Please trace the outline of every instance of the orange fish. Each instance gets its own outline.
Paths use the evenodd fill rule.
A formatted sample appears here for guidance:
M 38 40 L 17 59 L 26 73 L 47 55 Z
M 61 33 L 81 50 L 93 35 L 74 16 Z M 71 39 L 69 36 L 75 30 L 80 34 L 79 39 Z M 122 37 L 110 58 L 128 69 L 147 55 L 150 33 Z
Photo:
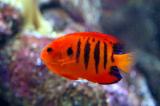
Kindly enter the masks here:
M 110 35 L 103 34 L 98 32 L 81 32 L 77 33 L 72 33 L 56 39 L 45 47 L 42 51 L 41 54 L 41 58 L 46 66 L 48 67 L 48 69 L 57 74 L 64 77 L 68 78 L 72 80 L 76 80 L 80 78 L 85 79 L 89 81 L 101 84 L 110 84 L 115 83 L 121 80 L 122 78 L 120 71 L 127 72 L 128 72 L 132 63 L 132 54 L 130 53 L 125 53 L 124 49 L 119 40 L 114 37 Z

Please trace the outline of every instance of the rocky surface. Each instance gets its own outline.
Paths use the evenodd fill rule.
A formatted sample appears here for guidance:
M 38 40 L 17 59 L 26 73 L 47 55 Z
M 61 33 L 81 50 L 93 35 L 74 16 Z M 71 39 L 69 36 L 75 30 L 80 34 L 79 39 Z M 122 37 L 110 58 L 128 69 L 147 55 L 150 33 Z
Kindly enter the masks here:
M 0 46 L 2 46 L 6 41 L 12 37 L 21 30 L 22 24 L 22 17 L 18 10 L 17 10 L 11 6 L 7 4 L 0 2 Z
M 4 5 L 0 7 L 0 17 L 0 28 L 5 30 L 1 31 L 10 35 L 6 38 L 10 40 L 0 48 L 0 59 L 4 61 L 0 61 L 0 93 L 8 102 L 18 106 L 24 105 L 25 106 L 154 106 L 159 103 L 160 97 L 160 88 L 158 84 L 159 78 L 159 51 L 157 30 L 158 30 L 156 19 L 150 14 L 157 14 L 152 10 L 157 10 L 156 5 L 157 2 L 147 2 L 144 0 L 139 1 L 121 0 L 118 1 L 114 0 L 103 0 L 99 1 L 95 0 L 66 0 L 54 1 L 50 0 L 54 5 L 48 8 L 47 3 L 49 2 L 41 2 L 40 5 L 43 5 L 41 9 L 45 18 L 51 23 L 54 30 L 55 36 L 58 33 L 64 34 L 73 32 L 84 31 L 102 31 L 110 34 L 115 35 L 125 42 L 128 47 L 135 52 L 135 65 L 129 74 L 123 74 L 123 80 L 118 83 L 111 85 L 100 85 L 82 80 L 76 81 L 67 80 L 50 72 L 43 64 L 39 56 L 41 49 L 54 39 L 49 37 L 35 31 L 34 33 L 21 33 L 15 37 L 11 38 L 19 31 L 19 27 L 13 27 L 18 29 L 13 29 L 9 26 L 12 21 L 12 13 L 19 15 L 9 7 Z M 7 15 L 11 20 L 6 21 L 4 17 L 8 10 L 11 15 Z M 21 23 L 21 19 L 16 17 L 17 23 Z M 17 26 L 21 24 L 12 24 Z M 11 9 L 13 12 L 10 13 Z

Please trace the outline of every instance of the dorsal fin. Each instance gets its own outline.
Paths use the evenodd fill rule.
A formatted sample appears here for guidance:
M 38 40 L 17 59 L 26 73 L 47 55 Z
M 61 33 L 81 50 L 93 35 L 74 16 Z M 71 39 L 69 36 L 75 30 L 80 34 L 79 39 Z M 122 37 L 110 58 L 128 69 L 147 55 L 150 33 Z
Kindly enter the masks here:
M 107 34 L 105 34 L 98 32 L 78 32 L 69 34 L 65 35 L 67 36 L 79 36 L 92 37 L 104 40 L 114 43 L 118 42 L 119 40 L 115 37 L 111 35 Z

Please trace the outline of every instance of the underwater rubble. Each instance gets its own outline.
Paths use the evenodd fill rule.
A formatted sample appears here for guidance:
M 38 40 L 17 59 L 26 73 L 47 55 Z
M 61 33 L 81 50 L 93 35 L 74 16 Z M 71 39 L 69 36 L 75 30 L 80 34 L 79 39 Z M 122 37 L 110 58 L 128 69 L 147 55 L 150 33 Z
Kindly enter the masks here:
M 7 4 L 0 2 L 0 46 L 2 46 L 6 41 L 12 37 L 21 30 L 22 23 L 22 19 L 21 15 L 18 10 L 17 10 L 11 6 Z
M 33 29 L 28 33 L 21 32 L 15 37 L 16 33 L 21 31 L 20 29 L 23 22 L 23 16 L 21 20 L 20 13 L 16 11 L 15 15 L 19 17 L 16 22 L 16 27 L 11 28 L 7 22 L 4 25 L 5 20 L 0 18 L 0 21 L 4 24 L 0 25 L 0 28 L 7 28 L 2 31 L 10 36 L 6 38 L 11 40 L 0 49 L 0 59 L 4 61 L 0 61 L 0 95 L 11 104 L 14 106 L 156 106 L 155 95 L 158 99 L 159 95 L 159 84 L 157 87 L 158 80 L 154 80 L 154 76 L 158 77 L 159 74 L 156 75 L 156 73 L 151 76 L 152 72 L 151 73 L 152 68 L 149 61 L 156 60 L 151 56 L 143 52 L 138 53 L 137 58 L 137 63 L 133 68 L 129 74 L 123 74 L 123 79 L 119 82 L 115 84 L 111 85 L 101 85 L 89 82 L 84 80 L 72 81 L 59 76 L 51 72 L 45 67 L 40 58 L 40 53 L 43 47 L 54 39 L 47 36 L 38 32 L 33 34 Z M 149 29 L 149 32 L 146 32 L 148 36 L 145 38 L 144 42 L 140 42 L 143 38 L 138 42 L 143 48 L 146 43 L 153 37 L 153 32 L 154 25 L 152 25 L 150 19 L 143 20 L 142 24 L 139 22 L 140 27 L 131 22 L 130 11 L 137 13 L 128 8 L 133 7 L 138 4 L 137 0 L 134 2 L 127 2 L 127 0 L 119 0 L 118 4 L 115 0 L 102 0 L 101 2 L 96 0 L 80 0 L 82 1 L 74 0 L 49 0 L 54 2 L 57 6 L 46 9 L 49 7 L 42 6 L 41 10 L 45 19 L 49 21 L 53 28 L 53 33 L 57 34 L 59 32 L 63 33 L 67 33 L 83 31 L 101 31 L 118 35 L 117 37 L 122 37 L 122 40 L 128 40 L 130 41 L 134 34 L 136 37 L 135 42 L 139 32 L 142 36 L 144 31 L 145 30 Z M 133 41 L 128 43 L 131 47 L 136 48 Z M 127 27 L 134 24 L 134 27 L 131 31 L 125 27 Z M 1 11 L 9 6 L 1 6 L 0 9 Z M 159 59 L 156 62 L 152 64 L 157 66 L 159 65 Z M 138 31 L 134 33 L 135 28 L 143 31 L 141 32 Z M 128 20 L 122 19 L 127 16 Z M 150 25 L 152 26 L 146 26 L 145 22 Z M 127 35 L 132 37 L 127 39 Z M 154 68 L 154 70 L 159 70 L 159 68 Z M 48 31 L 41 31 L 47 33 L 48 35 Z M 43 6 L 43 2 L 39 4 Z M 6 29 L 10 32 L 9 35 Z M 0 11 L 0 14 L 4 13 Z M 10 14 L 9 17 L 13 17 Z M 144 49 L 140 49 L 141 52 Z M 141 29 L 138 28 L 144 27 Z M 14 38 L 10 37 L 15 36 Z M 127 6 L 127 8 L 123 7 Z M 140 58 L 145 57 L 147 58 Z

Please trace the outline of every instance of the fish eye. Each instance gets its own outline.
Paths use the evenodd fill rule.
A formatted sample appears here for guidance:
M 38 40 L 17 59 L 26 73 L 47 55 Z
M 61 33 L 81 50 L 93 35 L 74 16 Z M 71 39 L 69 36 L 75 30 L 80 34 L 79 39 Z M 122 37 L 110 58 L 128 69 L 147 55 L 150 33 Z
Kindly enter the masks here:
M 46 49 L 48 50 L 47 51 L 48 53 L 53 51 L 54 50 L 50 47 Z
M 125 52 L 124 45 L 119 43 L 117 43 L 113 45 L 113 53 L 116 54 L 124 54 Z

